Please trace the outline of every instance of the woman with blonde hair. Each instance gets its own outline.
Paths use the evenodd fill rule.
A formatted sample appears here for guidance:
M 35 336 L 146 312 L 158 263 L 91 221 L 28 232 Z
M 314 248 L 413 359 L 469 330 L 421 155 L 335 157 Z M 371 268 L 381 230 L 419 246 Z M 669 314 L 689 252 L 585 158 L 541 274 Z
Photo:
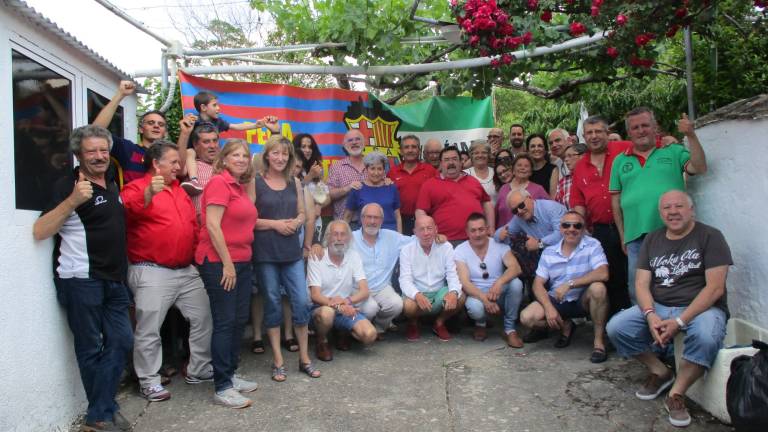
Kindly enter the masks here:
M 290 299 L 293 324 L 299 347 L 299 370 L 312 378 L 320 378 L 320 373 L 309 358 L 308 343 L 309 303 L 303 259 L 302 247 L 299 241 L 299 231 L 305 221 L 304 193 L 300 181 L 293 176 L 295 157 L 291 141 L 281 135 L 272 135 L 265 144 L 262 156 L 262 174 L 255 179 L 256 204 L 260 217 L 256 225 L 254 255 L 259 285 L 264 297 L 264 324 L 273 354 L 272 379 L 278 382 L 286 381 L 287 375 L 280 344 L 280 325 L 282 320 L 281 285 Z
M 239 139 L 229 139 L 213 163 L 213 175 L 203 190 L 200 238 L 195 255 L 195 261 L 209 297 L 213 326 L 211 349 L 215 393 L 213 402 L 232 408 L 246 408 L 253 402 L 241 394 L 256 391 L 257 384 L 236 376 L 243 330 L 248 318 L 252 278 L 251 245 L 258 214 L 248 190 L 252 190 L 253 171 L 248 143 Z

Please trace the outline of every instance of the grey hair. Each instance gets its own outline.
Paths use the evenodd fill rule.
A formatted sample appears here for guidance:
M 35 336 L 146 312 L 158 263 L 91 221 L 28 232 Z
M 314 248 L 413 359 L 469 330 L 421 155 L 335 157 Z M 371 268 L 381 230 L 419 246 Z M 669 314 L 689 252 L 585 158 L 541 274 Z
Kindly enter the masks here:
M 664 196 L 670 193 L 676 192 L 684 195 L 688 204 L 690 208 L 694 208 L 694 202 L 691 196 L 686 192 L 682 190 L 676 189 L 672 189 L 662 194 L 659 199 L 658 203 L 658 207 L 660 210 L 661 206 L 661 202 Z
M 106 140 L 110 151 L 111 151 L 113 144 L 112 134 L 106 129 L 100 126 L 94 125 L 86 125 L 74 129 L 70 136 L 70 150 L 73 154 L 80 155 L 81 153 L 81 145 L 84 140 L 90 138 L 102 138 Z
M 322 242 L 322 246 L 327 249 L 330 238 L 332 229 L 334 225 L 338 224 L 342 224 L 345 228 L 348 234 L 351 235 L 351 229 L 349 224 L 343 220 L 338 219 L 331 221 L 325 229 L 323 236 Z
M 388 160 L 386 156 L 382 153 L 377 151 L 372 151 L 364 156 L 363 161 L 365 167 L 367 167 L 377 163 L 381 163 L 385 170 L 385 172 L 388 168 Z
M 363 206 L 360 212 L 361 217 L 365 212 L 368 207 L 373 207 L 377 208 L 383 218 L 384 212 L 383 208 L 380 204 L 373 202 L 372 202 Z
M 602 116 L 598 115 L 594 115 L 585 119 L 582 123 L 583 126 L 587 125 L 602 124 L 607 132 L 608 131 L 609 123 Z
M 546 136 L 547 140 L 548 141 L 549 141 L 549 137 L 552 133 L 556 132 L 560 134 L 561 134 L 562 138 L 566 140 L 567 140 L 570 135 L 570 134 L 566 129 L 562 128 L 555 128 L 548 131 Z
M 650 115 L 651 120 L 654 125 L 658 125 L 657 124 L 654 113 L 650 108 L 643 106 L 634 108 L 625 115 L 625 129 L 629 132 L 629 118 L 635 116 L 646 113 Z
M 491 151 L 491 147 L 488 143 L 487 140 L 481 140 L 473 140 L 471 143 L 469 150 L 470 158 L 472 153 L 472 152 L 476 150 L 477 148 L 481 147 L 490 155 Z

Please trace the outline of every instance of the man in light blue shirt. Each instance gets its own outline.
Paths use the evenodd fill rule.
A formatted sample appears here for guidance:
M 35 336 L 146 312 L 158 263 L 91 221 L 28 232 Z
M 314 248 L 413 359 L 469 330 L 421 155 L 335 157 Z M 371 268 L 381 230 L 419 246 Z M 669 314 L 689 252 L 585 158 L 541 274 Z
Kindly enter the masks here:
M 591 316 L 594 326 L 593 352 L 590 359 L 594 363 L 604 362 L 607 358 L 604 339 L 608 307 L 607 290 L 604 283 L 608 278 L 608 263 L 599 241 L 585 234 L 585 222 L 582 215 L 574 211 L 569 211 L 561 218 L 559 230 L 563 238 L 558 244 L 547 247 L 541 255 L 533 285 L 533 290 L 536 300 L 523 310 L 520 315 L 521 323 L 534 329 L 560 329 L 560 336 L 555 344 L 555 348 L 563 348 L 569 345 L 575 329 L 572 318 Z
M 360 310 L 367 318 L 373 322 L 379 337 L 390 327 L 392 320 L 401 313 L 403 306 L 402 297 L 396 293 L 391 284 L 392 276 L 400 254 L 400 249 L 405 245 L 413 241 L 411 237 L 404 236 L 396 231 L 381 228 L 384 216 L 382 207 L 374 202 L 364 206 L 360 215 L 362 228 L 353 232 L 353 246 L 362 259 L 370 293 L 368 299 L 360 305 Z
M 559 228 L 560 220 L 567 210 L 562 204 L 551 200 L 534 200 L 526 190 L 511 192 L 507 198 L 507 203 L 514 216 L 506 226 L 498 229 L 494 237 L 496 240 L 504 242 L 510 234 L 525 233 L 528 237 L 525 248 L 530 251 L 539 251 L 560 241 L 562 237 Z

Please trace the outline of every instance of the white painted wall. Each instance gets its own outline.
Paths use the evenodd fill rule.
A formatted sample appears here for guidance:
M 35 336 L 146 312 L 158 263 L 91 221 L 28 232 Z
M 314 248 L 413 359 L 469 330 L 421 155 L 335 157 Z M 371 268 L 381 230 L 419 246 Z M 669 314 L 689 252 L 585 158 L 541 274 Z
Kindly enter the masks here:
M 765 147 L 768 130 L 768 119 L 763 118 L 755 121 L 727 120 L 706 125 L 696 131 L 707 155 L 708 171 L 706 175 L 691 180 L 689 188 L 695 200 L 697 219 L 721 230 L 729 244 L 734 262 L 727 279 L 728 304 L 733 317 L 744 319 L 768 330 L 768 234 L 765 223 L 768 212 L 768 154 Z
M 114 94 L 119 78 L 89 58 L 24 20 L 19 18 L 4 7 L 0 7 L 0 98 L 4 107 L 0 111 L 0 151 L 6 157 L 0 158 L 0 324 L 0 423 L 0 431 L 34 431 L 65 430 L 84 410 L 86 403 L 73 350 L 72 339 L 62 308 L 57 303 L 52 278 L 51 252 L 52 240 L 35 242 L 32 237 L 32 226 L 40 212 L 15 209 L 13 126 L 11 72 L 11 48 L 16 49 L 73 80 L 73 106 L 75 127 L 87 122 L 85 99 L 86 88 L 90 88 L 108 98 Z M 126 131 L 136 131 L 135 113 L 136 101 L 132 98 L 125 100 Z

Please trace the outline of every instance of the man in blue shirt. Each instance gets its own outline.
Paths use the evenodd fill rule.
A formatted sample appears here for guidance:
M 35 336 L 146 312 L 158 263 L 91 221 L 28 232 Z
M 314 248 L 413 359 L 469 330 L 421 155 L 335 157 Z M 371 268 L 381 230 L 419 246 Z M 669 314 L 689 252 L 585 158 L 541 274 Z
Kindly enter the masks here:
M 559 228 L 560 220 L 567 210 L 562 204 L 551 200 L 534 200 L 526 190 L 511 192 L 507 198 L 507 203 L 514 216 L 505 227 L 498 228 L 495 238 L 500 241 L 505 241 L 509 235 L 522 233 L 527 234 L 526 249 L 530 251 L 539 251 L 560 241 L 562 237 Z
M 599 241 L 585 234 L 585 222 L 582 215 L 574 211 L 569 211 L 561 218 L 559 230 L 563 239 L 557 244 L 549 246 L 544 250 L 540 259 L 533 285 L 533 290 L 536 300 L 521 312 L 520 319 L 525 326 L 537 329 L 560 329 L 560 336 L 555 344 L 555 348 L 563 348 L 569 345 L 575 330 L 575 326 L 571 319 L 590 316 L 594 325 L 594 349 L 590 359 L 594 363 L 604 362 L 607 358 L 604 338 L 608 306 L 605 282 L 609 274 L 607 260 Z

